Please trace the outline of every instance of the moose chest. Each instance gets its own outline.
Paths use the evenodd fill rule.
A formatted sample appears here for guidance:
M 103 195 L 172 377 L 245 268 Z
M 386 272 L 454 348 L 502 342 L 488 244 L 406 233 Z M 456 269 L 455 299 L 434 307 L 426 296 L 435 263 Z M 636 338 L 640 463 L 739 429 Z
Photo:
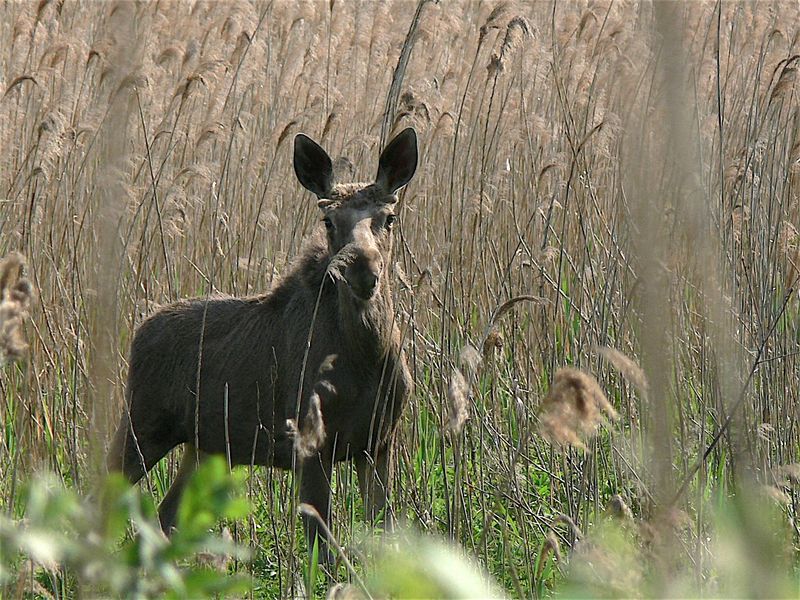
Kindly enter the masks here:
M 348 337 L 343 331 L 331 331 L 329 336 L 321 339 L 338 340 L 336 345 L 321 343 L 318 348 L 312 344 L 312 354 L 316 360 L 309 361 L 309 368 L 300 399 L 299 416 L 305 413 L 312 395 L 318 398 L 326 432 L 327 443 L 334 452 L 335 460 L 343 460 L 350 454 L 372 448 L 382 447 L 397 424 L 408 391 L 407 370 L 399 349 L 392 347 L 386 350 L 374 341 Z M 291 403 L 296 410 L 297 403 Z
M 336 460 L 342 460 L 359 452 L 382 448 L 397 424 L 405 398 L 405 392 L 399 390 L 396 381 L 391 380 L 391 366 L 385 374 L 374 370 L 363 374 L 359 381 L 347 381 L 338 387 L 335 393 L 324 398 L 321 407 L 330 446 Z

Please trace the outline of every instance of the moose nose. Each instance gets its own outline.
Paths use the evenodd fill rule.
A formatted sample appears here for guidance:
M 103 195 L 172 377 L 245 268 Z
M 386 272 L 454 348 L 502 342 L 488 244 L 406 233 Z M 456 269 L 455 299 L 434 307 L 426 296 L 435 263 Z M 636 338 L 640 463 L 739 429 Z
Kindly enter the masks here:
M 383 261 L 381 253 L 369 243 L 361 243 L 356 246 L 352 255 L 352 259 L 345 270 L 345 278 L 350 289 L 354 296 L 365 301 L 371 299 L 376 292 L 383 265 Z
M 362 280 L 362 288 L 366 291 L 371 295 L 374 291 L 377 285 L 378 279 L 378 274 L 371 271 L 364 273 Z
M 364 268 L 352 273 L 348 278 L 348 282 L 353 293 L 359 298 L 363 300 L 369 300 L 374 294 L 377 288 L 379 273 L 370 268 Z

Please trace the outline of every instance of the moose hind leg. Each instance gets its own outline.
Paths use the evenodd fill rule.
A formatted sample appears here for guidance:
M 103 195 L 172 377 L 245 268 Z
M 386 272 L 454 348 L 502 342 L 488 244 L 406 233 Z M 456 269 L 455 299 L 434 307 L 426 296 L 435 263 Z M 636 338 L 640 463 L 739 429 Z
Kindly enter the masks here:
M 389 487 L 389 482 L 392 454 L 392 446 L 388 445 L 372 457 L 366 451 L 358 455 L 354 459 L 367 522 L 374 525 L 378 523 L 382 514 L 384 527 L 388 532 L 394 528 L 394 520 L 388 505 Z
M 330 519 L 330 504 L 332 464 L 331 457 L 318 454 L 307 459 L 303 462 L 300 478 L 300 499 L 302 503 L 312 506 L 316 511 L 326 527 L 329 527 Z M 307 514 L 304 510 L 302 518 L 308 544 L 309 552 L 313 552 L 315 541 L 318 545 L 318 555 L 321 563 L 329 564 L 333 562 L 334 558 L 329 548 L 329 543 L 326 531 L 320 524 L 316 516 Z
M 178 472 L 161 504 L 158 510 L 159 520 L 162 530 L 169 537 L 176 526 L 178 509 L 183 492 L 189 480 L 199 464 L 205 458 L 205 454 L 197 451 L 193 445 L 187 443 L 184 447 L 184 451 Z

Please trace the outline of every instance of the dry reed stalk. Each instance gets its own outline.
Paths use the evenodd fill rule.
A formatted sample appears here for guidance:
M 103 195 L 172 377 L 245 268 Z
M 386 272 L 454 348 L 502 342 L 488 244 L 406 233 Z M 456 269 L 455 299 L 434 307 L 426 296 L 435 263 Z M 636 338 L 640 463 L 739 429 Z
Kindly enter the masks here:
M 383 117 L 379 146 L 383 147 L 390 133 L 390 126 L 395 120 L 397 104 L 406 72 L 417 37 L 423 12 L 425 5 L 434 0 L 419 0 L 413 16 L 395 68 L 386 101 Z
M 39 565 L 28 559 L 23 562 L 18 571 L 15 589 L 15 598 L 21 598 L 32 596 L 49 600 L 56 598 L 51 592 L 38 581 L 36 572 L 41 573 L 42 568 L 49 572 L 51 576 L 58 572 L 58 564 L 47 564 Z
M 502 337 L 497 328 L 501 319 L 510 312 L 513 307 L 522 302 L 545 303 L 544 299 L 536 296 L 528 295 L 520 295 L 502 303 L 494 309 L 485 328 L 482 340 L 479 346 L 484 352 L 480 352 L 468 342 L 463 346 L 459 356 L 459 363 L 453 370 L 449 380 L 447 394 L 449 410 L 447 420 L 445 424 L 445 431 L 449 436 L 460 434 L 469 418 L 469 399 L 472 387 L 477 383 L 482 365 L 491 352 L 498 348 L 502 348 Z
M 663 95 L 644 96 L 632 109 L 622 150 L 626 164 L 624 184 L 630 208 L 632 235 L 632 261 L 636 266 L 636 275 L 639 284 L 635 301 L 641 321 L 641 362 L 648 381 L 650 393 L 645 428 L 651 455 L 649 459 L 655 479 L 654 494 L 659 504 L 669 502 L 673 487 L 674 426 L 677 406 L 670 388 L 669 374 L 673 369 L 672 339 L 669 328 L 664 326 L 674 317 L 670 285 L 671 272 L 666 263 L 675 250 L 675 237 L 670 229 L 675 226 L 669 217 L 676 209 L 674 204 L 679 201 L 671 188 L 661 187 L 658 194 L 652 192 L 652 179 L 670 177 L 673 162 L 665 118 L 671 113 Z M 659 60 L 658 84 L 665 85 L 678 64 L 672 59 L 668 66 Z M 652 119 L 649 110 L 658 110 L 659 118 Z M 678 33 L 670 29 L 670 40 L 674 40 Z M 649 131 L 658 131 L 657 135 L 649 135 Z M 653 173 L 653 164 L 658 170 Z
M 119 330 L 121 266 L 126 262 L 120 232 L 122 219 L 125 214 L 126 201 L 131 191 L 127 177 L 129 125 L 135 113 L 134 100 L 138 49 L 135 29 L 134 6 L 117 4 L 111 19 L 115 32 L 116 43 L 108 55 L 109 73 L 102 88 L 108 97 L 107 115 L 98 132 L 99 141 L 95 155 L 100 165 L 97 176 L 96 204 L 93 208 L 93 227 L 96 244 L 92 251 L 97 258 L 91 264 L 89 279 L 96 294 L 91 305 L 91 317 L 89 341 L 91 345 L 90 376 L 93 392 L 90 404 L 87 408 L 93 438 L 90 447 L 95 470 L 102 471 L 107 435 L 120 395 L 118 384 L 120 380 L 118 371 L 120 359 Z
M 301 503 L 298 507 L 298 512 L 303 515 L 315 519 L 319 525 L 330 545 L 335 549 L 351 576 L 367 599 L 372 600 L 372 597 L 362 579 L 356 571 L 348 557 L 347 553 L 334 536 L 323 519 L 317 511 L 315 507 L 305 503 Z

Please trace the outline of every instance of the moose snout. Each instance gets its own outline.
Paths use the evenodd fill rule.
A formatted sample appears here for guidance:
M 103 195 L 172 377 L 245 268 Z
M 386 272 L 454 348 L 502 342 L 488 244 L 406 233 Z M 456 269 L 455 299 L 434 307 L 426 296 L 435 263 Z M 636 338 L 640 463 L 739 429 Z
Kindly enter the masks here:
M 370 260 L 366 257 L 362 256 L 349 265 L 345 272 L 345 278 L 353 294 L 362 300 L 368 300 L 372 298 L 378 287 L 381 269 L 381 262 L 379 257 Z
M 369 300 L 375 293 L 378 288 L 378 280 L 380 277 L 380 271 L 372 266 L 364 265 L 351 265 L 345 274 L 348 284 L 354 295 L 362 300 Z

